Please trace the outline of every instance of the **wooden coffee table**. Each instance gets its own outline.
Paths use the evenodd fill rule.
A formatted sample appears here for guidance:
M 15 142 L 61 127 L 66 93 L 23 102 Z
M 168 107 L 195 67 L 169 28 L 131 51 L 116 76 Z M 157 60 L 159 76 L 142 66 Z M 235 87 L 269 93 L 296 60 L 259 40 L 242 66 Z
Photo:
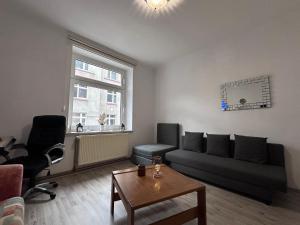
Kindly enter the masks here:
M 205 186 L 199 182 L 193 179 L 187 177 L 164 165 L 161 165 L 162 177 L 158 178 L 153 178 L 153 166 L 146 167 L 146 176 L 140 178 L 137 174 L 137 168 L 134 168 L 112 172 L 111 203 L 111 214 L 114 215 L 114 201 L 122 200 L 123 203 L 127 212 L 128 225 L 134 225 L 134 214 L 135 210 L 144 207 L 193 192 L 197 192 L 197 206 L 154 223 L 151 225 L 177 225 L 185 223 L 193 219 L 198 218 L 198 225 L 206 225 L 206 199 Z M 117 192 L 114 192 L 116 188 Z

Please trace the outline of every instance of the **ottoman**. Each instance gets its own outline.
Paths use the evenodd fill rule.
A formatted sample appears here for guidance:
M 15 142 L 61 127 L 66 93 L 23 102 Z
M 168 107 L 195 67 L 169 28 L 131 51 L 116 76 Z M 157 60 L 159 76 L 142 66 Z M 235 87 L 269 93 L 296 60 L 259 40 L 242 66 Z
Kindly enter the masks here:
M 150 144 L 140 145 L 134 146 L 132 152 L 131 161 L 136 164 L 141 164 L 148 165 L 152 163 L 152 158 L 155 156 L 162 156 L 162 160 L 165 164 L 165 153 L 179 148 L 179 124 L 167 123 L 158 123 L 157 126 L 157 144 Z

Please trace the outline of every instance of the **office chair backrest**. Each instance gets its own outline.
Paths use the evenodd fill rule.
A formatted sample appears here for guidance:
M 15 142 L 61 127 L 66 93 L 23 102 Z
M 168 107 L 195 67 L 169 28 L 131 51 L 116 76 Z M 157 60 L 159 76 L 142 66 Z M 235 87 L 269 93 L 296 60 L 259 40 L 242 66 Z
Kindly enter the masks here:
M 45 116 L 37 116 L 33 118 L 33 122 L 32 127 L 27 144 L 28 155 L 34 155 L 43 154 L 43 150 L 44 150 L 56 144 L 60 143 L 64 143 L 65 136 L 66 130 L 66 119 L 64 116 L 49 115 Z

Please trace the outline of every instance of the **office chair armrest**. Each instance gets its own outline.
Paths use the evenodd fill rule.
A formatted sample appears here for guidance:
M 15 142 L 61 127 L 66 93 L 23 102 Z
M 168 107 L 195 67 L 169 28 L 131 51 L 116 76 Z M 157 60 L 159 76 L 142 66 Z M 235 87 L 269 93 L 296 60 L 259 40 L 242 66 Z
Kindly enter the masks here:
M 45 150 L 44 154 L 46 157 L 48 161 L 48 164 L 49 166 L 57 163 L 61 161 L 64 157 L 65 145 L 60 143 L 57 144 Z

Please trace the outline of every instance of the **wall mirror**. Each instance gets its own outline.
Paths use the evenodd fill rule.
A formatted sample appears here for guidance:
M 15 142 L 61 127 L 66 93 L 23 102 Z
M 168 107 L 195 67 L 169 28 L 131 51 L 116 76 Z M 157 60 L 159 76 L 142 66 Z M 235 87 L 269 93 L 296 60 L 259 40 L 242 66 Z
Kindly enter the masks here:
M 221 109 L 224 111 L 244 110 L 251 109 L 256 109 L 271 108 L 271 101 L 270 80 L 270 76 L 261 76 L 258 77 L 247 79 L 230 82 L 221 85 Z

